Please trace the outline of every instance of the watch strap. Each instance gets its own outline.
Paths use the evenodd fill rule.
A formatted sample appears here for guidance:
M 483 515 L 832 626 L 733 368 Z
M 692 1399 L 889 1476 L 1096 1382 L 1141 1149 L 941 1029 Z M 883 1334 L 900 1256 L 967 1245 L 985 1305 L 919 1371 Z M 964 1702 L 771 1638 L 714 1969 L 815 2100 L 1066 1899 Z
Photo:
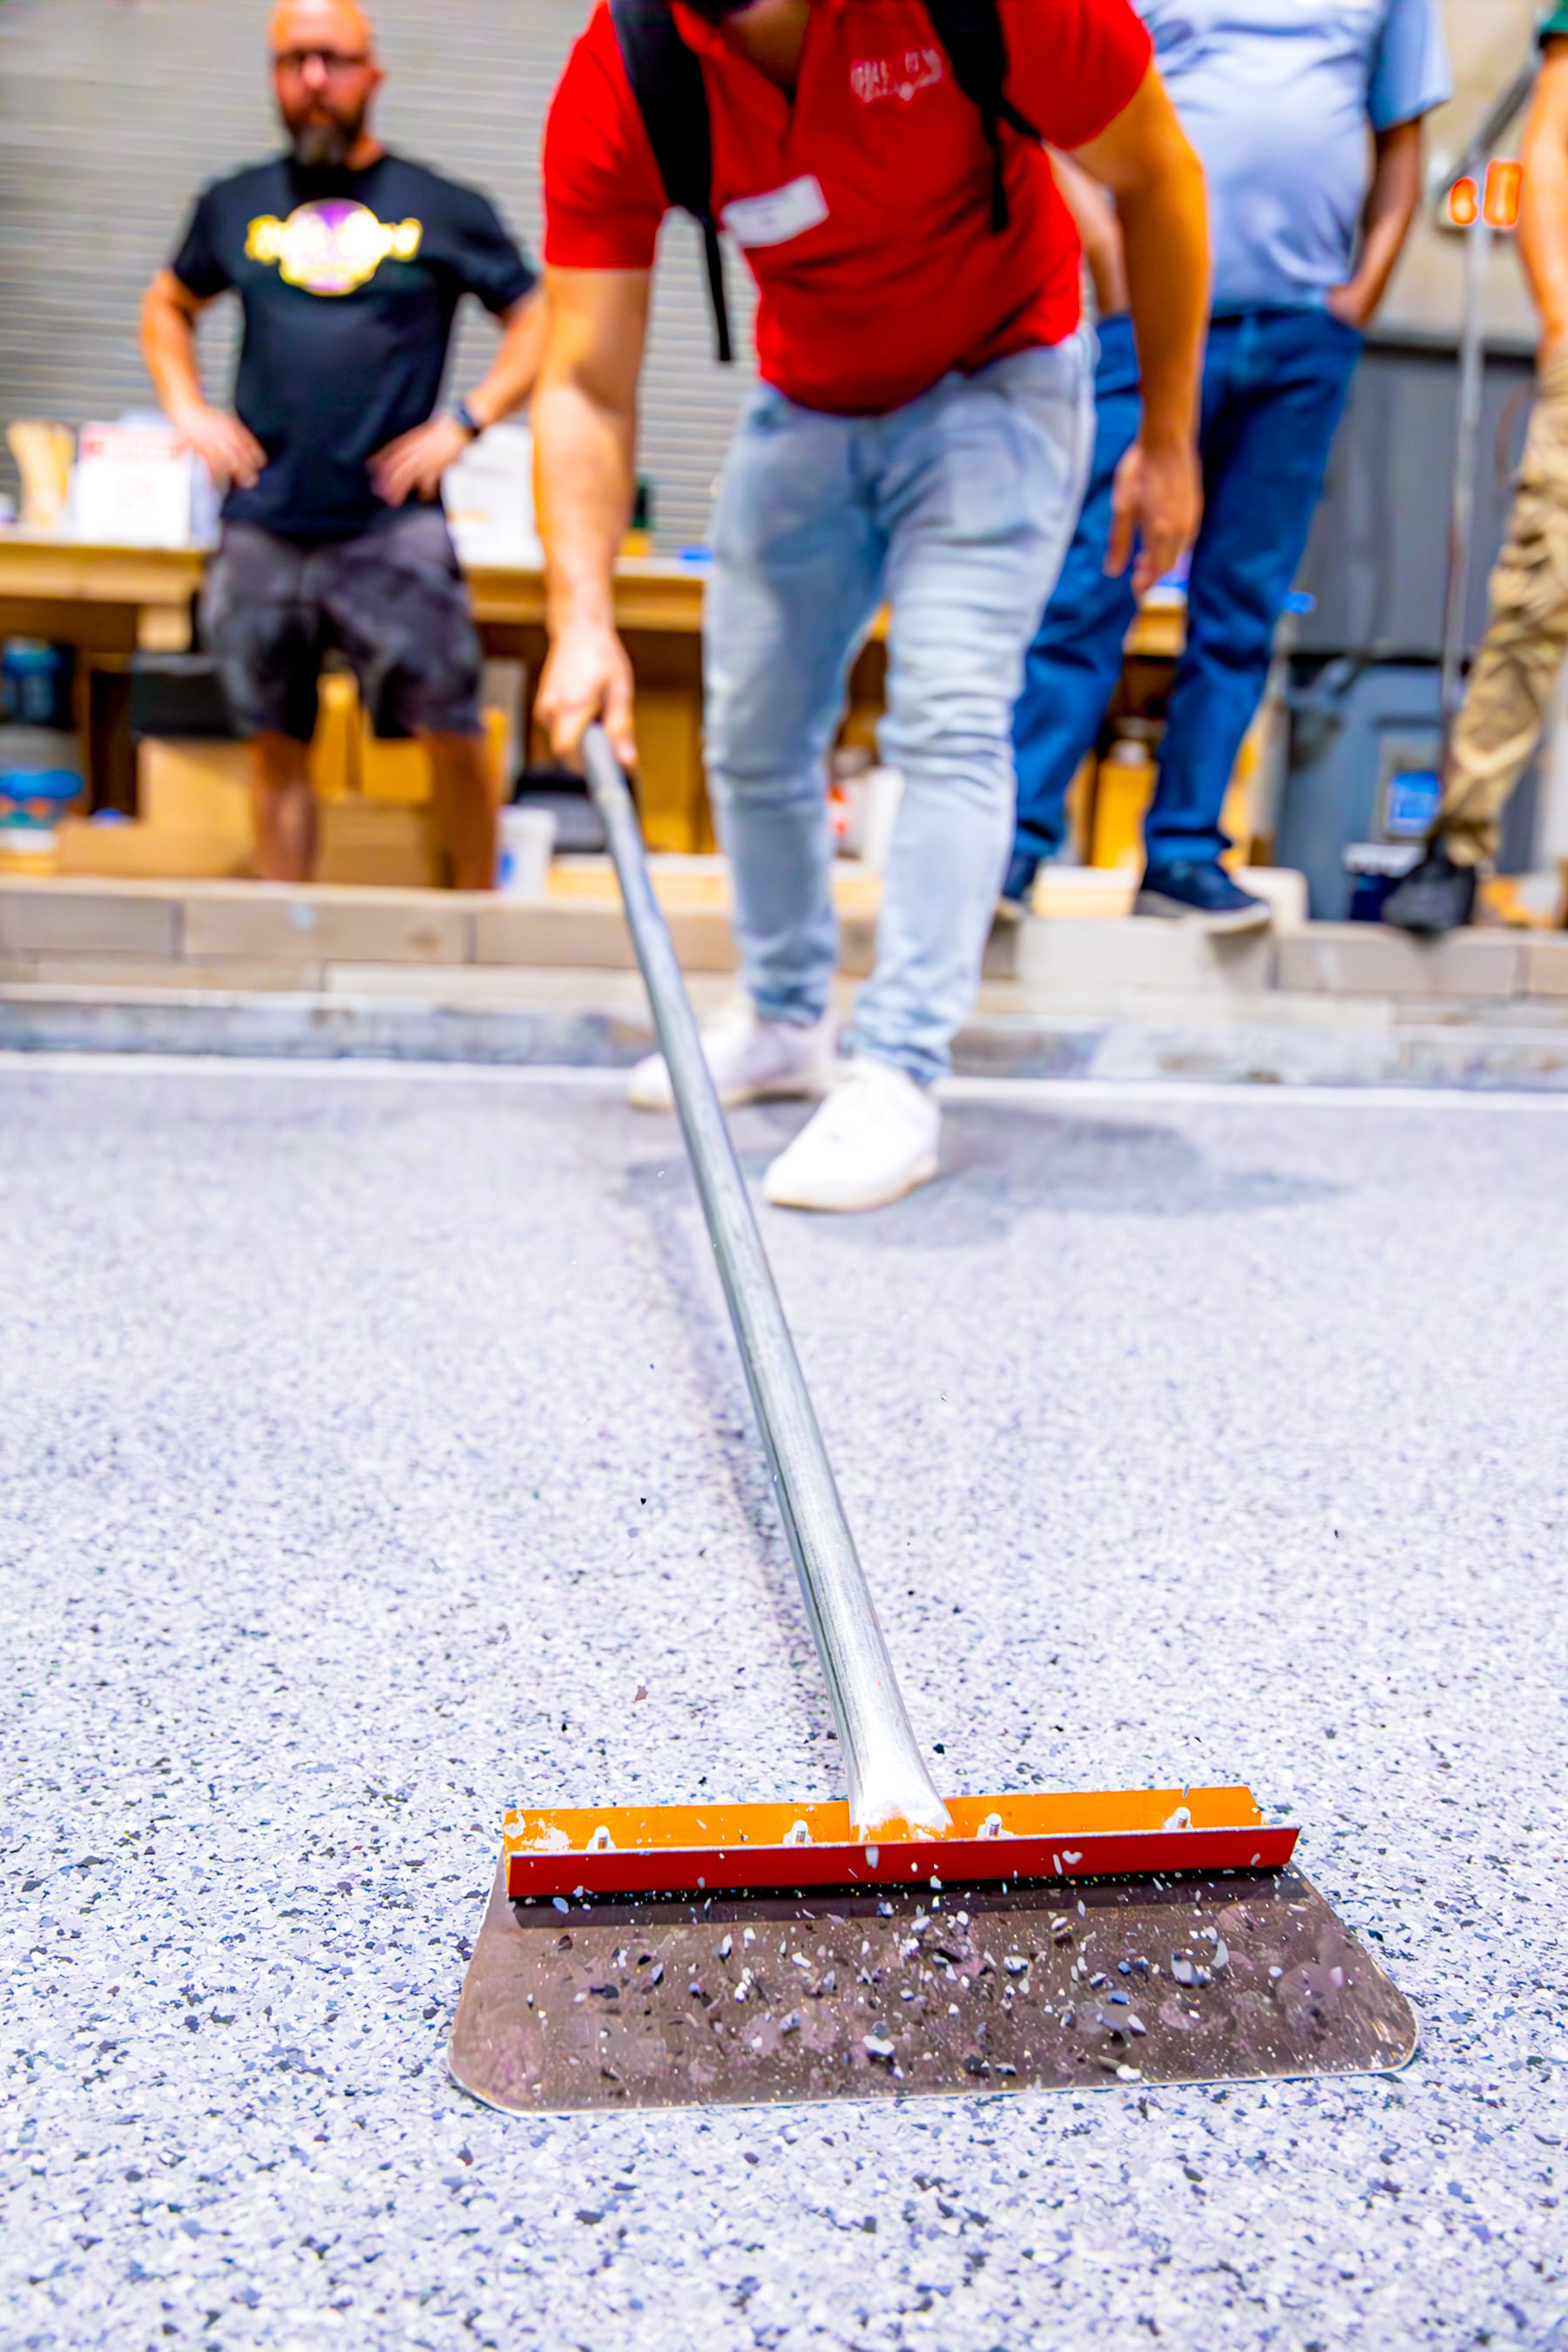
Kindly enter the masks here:
M 477 441 L 483 434 L 485 427 L 475 415 L 467 399 L 458 399 L 452 413 L 471 439 Z

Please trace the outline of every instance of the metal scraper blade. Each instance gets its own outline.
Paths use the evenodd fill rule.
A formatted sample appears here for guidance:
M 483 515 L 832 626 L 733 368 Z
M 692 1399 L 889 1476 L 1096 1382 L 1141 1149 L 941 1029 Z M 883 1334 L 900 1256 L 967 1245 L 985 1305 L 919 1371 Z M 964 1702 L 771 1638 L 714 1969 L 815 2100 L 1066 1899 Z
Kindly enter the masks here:
M 765 1896 L 525 1902 L 510 1899 L 501 1866 L 469 1967 L 448 2052 L 455 2081 L 485 2104 L 517 2114 L 726 2104 L 778 2104 L 1045 2089 L 1104 2089 L 1398 2070 L 1415 2054 L 1415 2023 L 1405 2000 L 1296 1868 L 1052 1885 L 784 1893 Z

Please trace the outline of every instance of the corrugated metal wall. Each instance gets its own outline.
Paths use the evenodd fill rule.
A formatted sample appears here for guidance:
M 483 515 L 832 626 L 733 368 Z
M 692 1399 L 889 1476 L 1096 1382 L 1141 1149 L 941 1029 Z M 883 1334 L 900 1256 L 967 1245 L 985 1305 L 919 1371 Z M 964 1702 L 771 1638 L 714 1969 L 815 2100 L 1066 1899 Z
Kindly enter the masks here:
M 0 0 L 0 422 L 23 414 L 56 415 L 74 423 L 149 399 L 135 346 L 135 312 L 144 281 L 171 248 L 188 199 L 199 183 L 275 145 L 265 61 L 266 0 Z M 381 0 L 376 9 L 391 76 L 380 119 L 388 139 L 430 163 L 485 185 L 531 245 L 538 239 L 537 152 L 549 93 L 589 0 Z M 750 371 L 715 368 L 692 227 L 679 220 L 668 228 L 645 403 L 644 464 L 660 488 L 660 541 L 670 547 L 704 534 L 711 480 Z M 1442 0 L 1460 94 L 1432 123 L 1433 150 L 1455 153 L 1492 94 L 1526 56 L 1539 0 Z M 1421 223 L 1394 283 L 1385 321 L 1452 332 L 1458 315 L 1459 247 Z M 1493 327 L 1529 334 L 1531 315 L 1511 250 L 1494 257 Z M 749 325 L 750 279 L 733 255 L 730 278 L 739 322 Z M 470 320 L 458 364 L 470 377 L 489 329 Z M 220 381 L 229 339 L 220 323 L 209 339 Z M 10 482 L 9 462 L 0 447 L 0 479 Z
M 78 425 L 152 400 L 136 347 L 137 308 L 147 279 L 170 253 L 196 186 L 277 146 L 265 55 L 266 0 L 0 0 L 0 419 L 47 415 Z M 546 108 L 559 68 L 587 11 L 587 0 L 382 0 L 375 12 L 389 77 L 377 120 L 388 144 L 487 189 L 537 257 L 540 232 L 538 152 Z M 716 367 L 694 227 L 679 218 L 667 225 L 645 396 L 642 466 L 658 485 L 659 542 L 670 548 L 705 536 L 712 480 L 751 369 Z M 233 345 L 226 302 L 216 307 L 203 335 L 213 383 L 226 383 Z M 492 330 L 477 310 L 462 330 L 457 380 L 472 381 Z M 739 337 L 749 349 L 750 281 L 731 257 Z

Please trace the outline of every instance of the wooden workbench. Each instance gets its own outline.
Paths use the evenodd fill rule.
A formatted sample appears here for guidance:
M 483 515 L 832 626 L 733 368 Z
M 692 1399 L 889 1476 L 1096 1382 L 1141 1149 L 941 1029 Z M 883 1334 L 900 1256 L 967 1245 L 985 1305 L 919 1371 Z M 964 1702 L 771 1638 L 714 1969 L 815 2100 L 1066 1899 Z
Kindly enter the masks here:
M 190 645 L 192 603 L 201 584 L 205 559 L 200 550 L 173 551 L 99 546 L 10 529 L 0 530 L 0 635 L 36 635 L 92 652 L 179 651 Z
M 204 551 L 140 550 L 97 545 L 0 529 L 0 635 L 37 635 L 91 651 L 182 651 L 191 645 L 193 604 L 205 569 Z M 616 625 L 630 635 L 700 636 L 705 566 L 656 558 L 627 558 L 616 568 Z M 545 609 L 543 575 L 538 568 L 479 565 L 468 573 L 476 621 L 486 635 L 543 629 Z M 1156 656 L 1179 649 L 1179 614 L 1166 609 L 1141 616 L 1129 641 L 1129 651 Z M 885 634 L 879 618 L 872 636 Z
M 13 530 L 0 530 L 0 635 L 31 635 L 91 650 L 182 651 L 191 644 L 193 602 L 201 586 L 206 558 L 203 550 L 142 550 L 99 545 Z M 626 559 L 617 570 L 616 618 L 623 630 L 694 636 L 700 633 L 704 567 L 654 559 Z M 543 627 L 544 578 L 536 567 L 476 566 L 468 574 L 476 621 L 486 629 Z
M 99 545 L 15 529 L 0 530 L 0 635 L 29 635 L 74 646 L 83 656 L 78 681 L 78 719 L 87 753 L 93 806 L 135 812 L 136 773 L 129 730 L 129 659 L 136 652 L 181 652 L 192 644 L 194 609 L 207 560 L 201 550 L 161 551 Z M 616 615 L 637 677 L 644 817 L 651 847 L 703 852 L 714 845 L 701 761 L 701 630 L 706 567 L 700 563 L 636 557 L 622 560 L 616 576 Z M 521 659 L 531 684 L 545 653 L 543 574 L 537 567 L 483 565 L 468 572 L 474 617 L 489 655 Z M 879 616 L 851 676 L 846 740 L 870 746 L 881 708 L 885 673 L 885 616 Z M 1180 651 L 1183 614 L 1167 607 L 1142 614 L 1128 639 L 1129 656 L 1165 661 Z
M 27 635 L 74 646 L 80 655 L 77 719 L 86 751 L 94 806 L 135 811 L 136 772 L 128 724 L 130 657 L 137 652 L 182 652 L 192 646 L 194 608 L 206 566 L 205 551 L 140 549 L 99 545 L 16 530 L 0 530 L 0 636 Z M 700 565 L 628 558 L 617 571 L 616 610 L 638 677 L 646 754 L 654 788 L 650 836 L 661 848 L 702 849 L 711 845 L 700 760 L 700 640 L 704 577 Z M 521 658 L 535 680 L 544 654 L 544 581 L 539 568 L 484 565 L 468 574 L 474 612 L 488 653 Z

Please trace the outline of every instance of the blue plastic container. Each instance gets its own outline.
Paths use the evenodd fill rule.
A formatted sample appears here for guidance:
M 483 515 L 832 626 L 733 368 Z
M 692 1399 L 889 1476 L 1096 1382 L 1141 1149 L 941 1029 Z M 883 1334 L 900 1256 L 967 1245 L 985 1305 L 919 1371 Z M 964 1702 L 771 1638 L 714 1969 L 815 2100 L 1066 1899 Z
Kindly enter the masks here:
M 33 825 L 52 828 L 61 812 L 81 794 L 84 782 L 79 772 L 62 769 L 0 771 L 0 827 Z
M 74 725 L 73 701 L 74 656 L 72 649 L 27 639 L 11 639 L 0 649 L 0 721 L 58 730 L 69 730 Z

